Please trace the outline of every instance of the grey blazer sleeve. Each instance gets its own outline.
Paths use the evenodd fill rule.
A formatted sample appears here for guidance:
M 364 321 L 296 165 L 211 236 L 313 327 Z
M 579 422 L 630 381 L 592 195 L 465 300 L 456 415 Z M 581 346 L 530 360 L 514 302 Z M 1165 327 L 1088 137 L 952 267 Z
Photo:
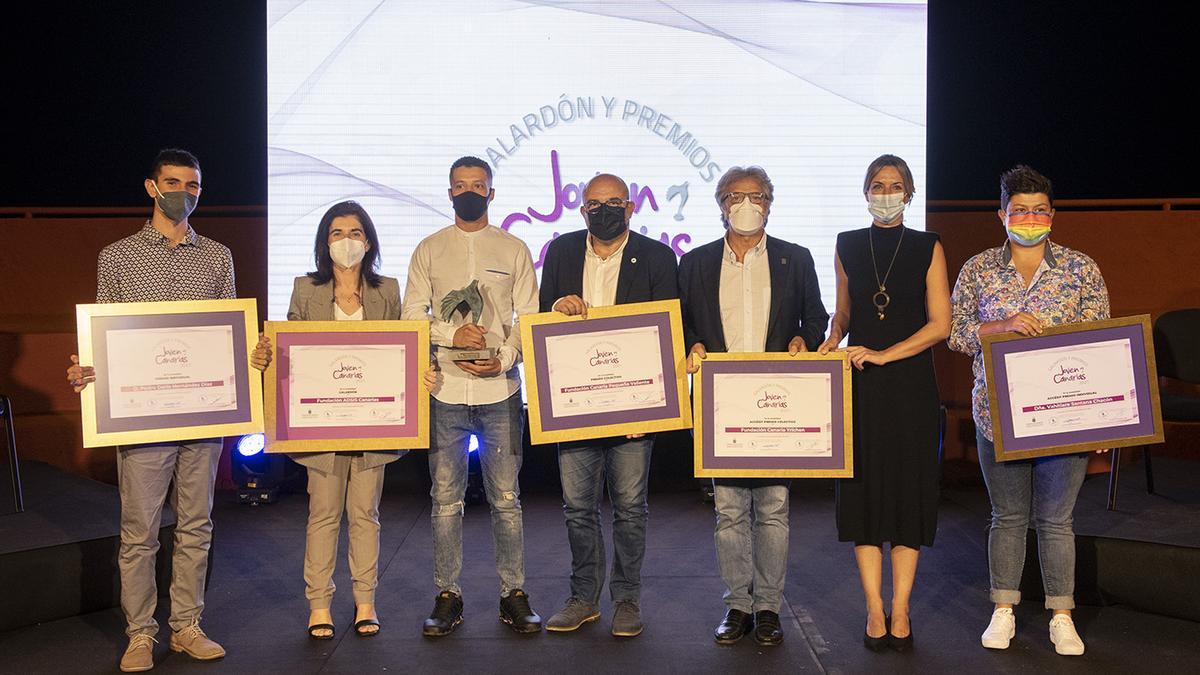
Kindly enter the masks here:
M 288 321 L 299 320 L 308 320 L 307 311 L 307 300 L 312 294 L 314 287 L 310 278 L 306 276 L 302 276 L 294 279 L 294 285 L 287 314 Z
M 386 310 L 384 318 L 388 320 L 399 320 L 401 316 L 402 303 L 400 287 L 398 279 L 391 277 L 383 277 L 381 282 L 380 289 L 385 299 L 386 306 Z

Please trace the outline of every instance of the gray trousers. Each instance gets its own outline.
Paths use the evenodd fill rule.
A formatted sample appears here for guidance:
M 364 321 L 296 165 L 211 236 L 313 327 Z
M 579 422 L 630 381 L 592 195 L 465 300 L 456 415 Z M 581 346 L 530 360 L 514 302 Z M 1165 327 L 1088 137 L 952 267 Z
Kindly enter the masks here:
M 118 449 L 117 462 L 121 512 L 121 541 L 118 561 L 121 581 L 121 604 L 127 620 L 127 634 L 157 634 L 159 627 L 154 617 L 157 600 L 155 565 L 163 504 L 173 481 L 175 486 L 173 507 L 177 514 L 172 565 L 170 628 L 177 631 L 199 621 L 204 607 L 205 578 L 212 531 L 211 513 L 215 478 L 222 447 L 221 438 L 185 442 L 123 447 Z
M 385 465 L 363 468 L 364 457 L 335 454 L 334 471 L 328 472 L 308 467 L 309 514 L 306 531 L 306 548 L 303 573 L 310 610 L 330 608 L 335 586 L 332 577 L 335 568 L 340 525 L 344 511 L 348 522 L 349 544 L 348 555 L 354 601 L 358 604 L 373 604 L 377 585 L 380 529 L 379 506 L 385 475 Z

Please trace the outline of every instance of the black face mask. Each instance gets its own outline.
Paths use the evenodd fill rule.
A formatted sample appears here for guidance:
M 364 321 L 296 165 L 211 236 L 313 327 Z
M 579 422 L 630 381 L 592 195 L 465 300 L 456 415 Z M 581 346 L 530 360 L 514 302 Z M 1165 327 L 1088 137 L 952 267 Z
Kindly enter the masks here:
M 620 236 L 628 228 L 625 219 L 625 206 L 613 206 L 606 204 L 601 204 L 597 209 L 587 212 L 588 220 L 588 231 L 597 239 L 603 241 L 610 241 Z
M 488 204 L 488 198 L 473 191 L 468 190 L 452 197 L 453 207 L 456 214 L 462 221 L 473 222 L 479 220 L 487 212 Z

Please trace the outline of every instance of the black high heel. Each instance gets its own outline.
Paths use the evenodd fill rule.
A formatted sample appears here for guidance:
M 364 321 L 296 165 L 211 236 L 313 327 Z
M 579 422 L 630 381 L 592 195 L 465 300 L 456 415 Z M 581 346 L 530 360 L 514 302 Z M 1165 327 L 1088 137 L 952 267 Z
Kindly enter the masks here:
M 901 653 L 909 652 L 913 646 L 913 632 L 910 618 L 909 623 L 910 629 L 908 635 L 902 638 L 891 634 L 890 627 L 886 636 L 888 642 L 888 646 L 894 651 Z
M 871 637 L 864 628 L 864 646 L 870 650 L 878 653 L 888 647 L 890 634 L 890 616 L 885 616 L 885 635 L 878 637 Z

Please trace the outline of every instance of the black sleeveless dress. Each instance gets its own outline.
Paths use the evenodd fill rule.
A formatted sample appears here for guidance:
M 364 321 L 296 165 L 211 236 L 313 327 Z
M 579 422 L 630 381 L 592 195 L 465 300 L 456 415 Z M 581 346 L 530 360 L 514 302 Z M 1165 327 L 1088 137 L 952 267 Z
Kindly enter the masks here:
M 862 372 L 853 369 L 854 478 L 837 480 L 836 507 L 839 540 L 879 546 L 885 542 L 915 548 L 934 544 L 940 479 L 939 456 L 939 401 L 931 348 L 911 357 L 882 366 L 867 364 Z M 869 228 L 839 233 L 836 250 L 847 276 L 851 307 L 848 344 L 882 350 L 909 337 L 926 324 L 926 276 L 938 235 L 899 227 L 883 228 L 873 225 Z M 882 321 L 871 298 L 878 291 L 868 236 L 873 237 L 879 280 L 883 280 L 894 253 L 896 261 L 884 285 L 891 298 Z

